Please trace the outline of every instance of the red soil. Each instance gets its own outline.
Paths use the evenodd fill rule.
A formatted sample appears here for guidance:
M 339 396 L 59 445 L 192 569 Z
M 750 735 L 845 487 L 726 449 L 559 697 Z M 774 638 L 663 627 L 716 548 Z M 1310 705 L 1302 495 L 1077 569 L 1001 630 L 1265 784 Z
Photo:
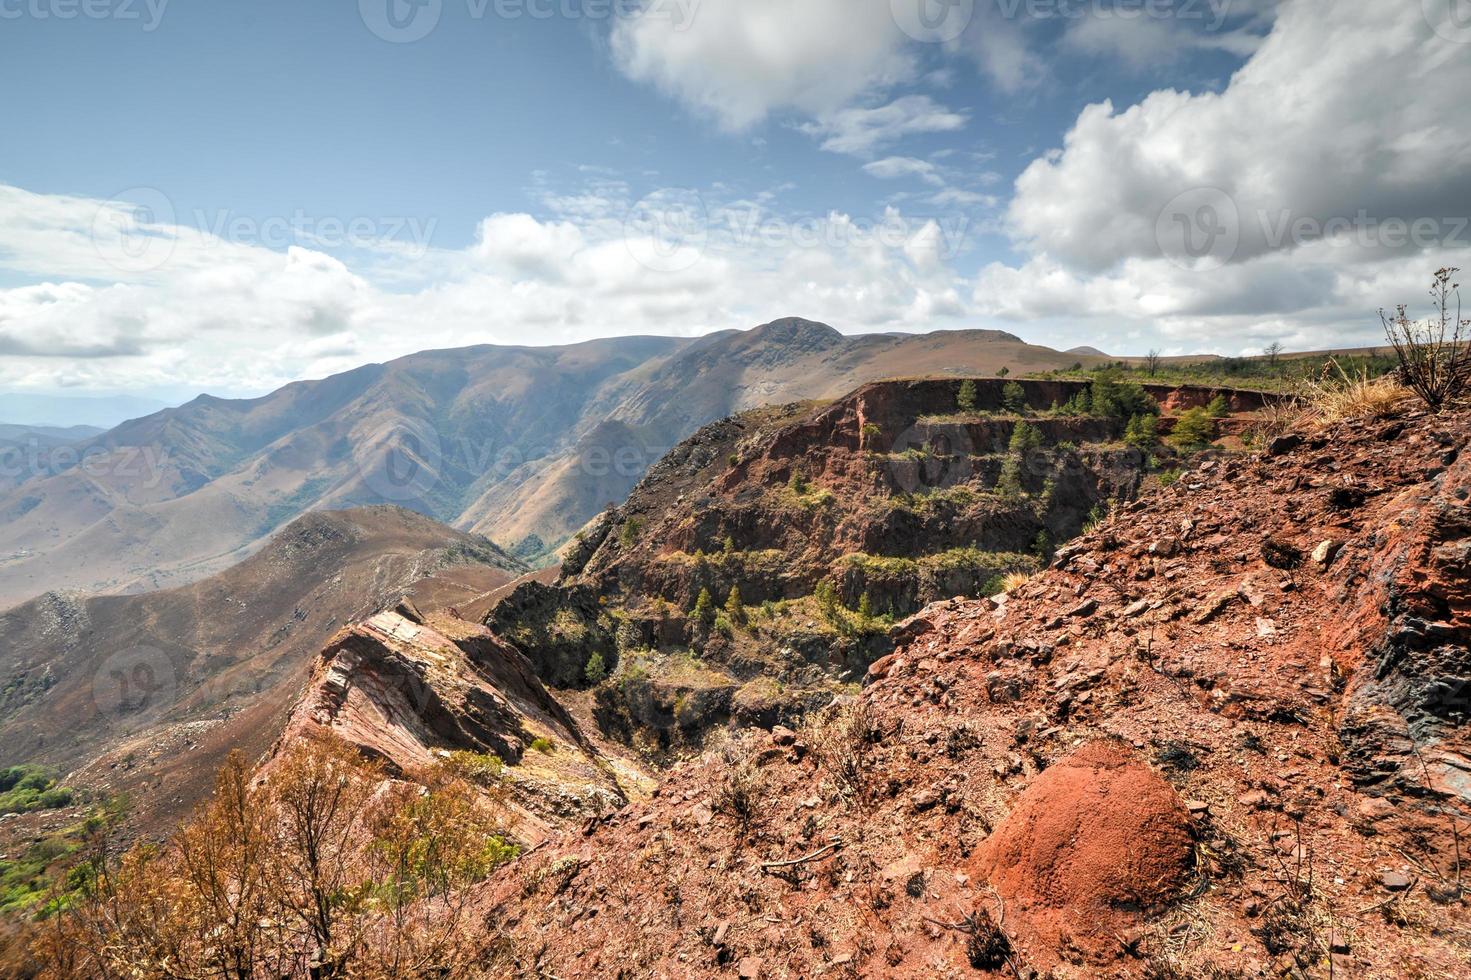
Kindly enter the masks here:
M 1193 851 L 1191 817 L 1173 788 L 1121 742 L 1093 742 L 1047 769 L 1019 799 L 1010 814 L 983 846 L 974 867 L 978 878 L 989 881 L 1003 899 L 1009 920 L 1027 931 L 1030 942 L 1059 948 L 1073 947 L 1109 962 L 1115 957 L 1116 937 L 1137 926 L 1140 913 L 1156 910 L 1180 896 L 1191 875 Z

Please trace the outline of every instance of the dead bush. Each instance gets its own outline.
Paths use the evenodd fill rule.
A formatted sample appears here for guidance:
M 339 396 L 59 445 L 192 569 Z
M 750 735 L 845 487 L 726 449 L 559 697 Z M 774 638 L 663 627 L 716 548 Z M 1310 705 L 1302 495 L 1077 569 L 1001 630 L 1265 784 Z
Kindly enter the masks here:
M 1458 284 L 1451 279 L 1460 270 L 1456 268 L 1440 268 L 1435 274 L 1430 291 L 1434 311 L 1429 319 L 1417 321 L 1410 318 L 1405 305 L 1398 305 L 1392 315 L 1381 308 L 1380 315 L 1387 338 L 1395 350 L 1403 383 L 1431 408 L 1438 410 L 1463 396 L 1471 382 L 1471 319 L 1463 318 Z

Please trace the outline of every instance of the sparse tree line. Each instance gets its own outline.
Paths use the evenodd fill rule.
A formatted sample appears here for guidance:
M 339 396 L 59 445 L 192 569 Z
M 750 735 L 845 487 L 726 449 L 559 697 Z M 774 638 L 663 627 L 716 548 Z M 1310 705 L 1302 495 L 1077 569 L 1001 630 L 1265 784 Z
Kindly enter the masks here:
M 71 870 L 60 909 L 38 923 L 32 953 L 41 978 L 167 978 L 171 980 L 250 980 L 291 977 L 352 978 L 455 976 L 466 973 L 471 917 L 466 914 L 471 886 L 518 852 L 504 837 L 504 810 L 494 768 L 461 765 L 455 758 L 397 780 L 337 738 L 317 737 L 296 743 L 258 778 L 237 752 L 217 775 L 214 794 L 181 829 L 161 844 L 140 843 L 117 855 L 100 834 L 83 862 Z

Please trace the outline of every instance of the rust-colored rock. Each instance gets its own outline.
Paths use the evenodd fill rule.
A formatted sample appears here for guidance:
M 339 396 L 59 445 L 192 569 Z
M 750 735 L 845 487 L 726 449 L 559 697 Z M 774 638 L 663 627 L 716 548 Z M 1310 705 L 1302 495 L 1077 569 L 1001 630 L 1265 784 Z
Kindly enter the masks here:
M 1189 813 L 1171 786 L 1118 741 L 1093 742 L 1047 769 L 1019 799 L 1014 809 L 983 847 L 974 866 L 977 876 L 989 881 L 1006 903 L 1009 922 L 1042 951 L 1071 947 L 1107 959 L 1121 950 L 1114 936 L 1138 924 L 1139 914 L 1160 908 L 1178 896 L 1191 876 L 1193 847 Z

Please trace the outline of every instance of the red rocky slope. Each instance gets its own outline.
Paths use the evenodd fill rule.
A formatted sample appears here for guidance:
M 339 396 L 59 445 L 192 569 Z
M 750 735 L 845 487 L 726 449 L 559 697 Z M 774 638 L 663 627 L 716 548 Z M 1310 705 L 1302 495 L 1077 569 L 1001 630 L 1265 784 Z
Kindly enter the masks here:
M 1471 462 L 1464 454 L 1471 419 L 1463 414 L 1345 425 L 1276 442 L 1266 455 L 1205 461 L 1172 487 L 1126 508 L 1061 553 L 1055 565 L 1004 599 L 938 602 L 896 628 L 897 652 L 874 665 L 863 693 L 802 731 L 750 736 L 673 772 L 650 803 L 628 808 L 591 832 L 555 839 L 483 889 L 496 973 L 569 977 L 1047 976 L 1056 977 L 1471 977 L 1471 930 L 1461 869 L 1471 837 L 1471 731 L 1467 724 L 1471 628 Z

